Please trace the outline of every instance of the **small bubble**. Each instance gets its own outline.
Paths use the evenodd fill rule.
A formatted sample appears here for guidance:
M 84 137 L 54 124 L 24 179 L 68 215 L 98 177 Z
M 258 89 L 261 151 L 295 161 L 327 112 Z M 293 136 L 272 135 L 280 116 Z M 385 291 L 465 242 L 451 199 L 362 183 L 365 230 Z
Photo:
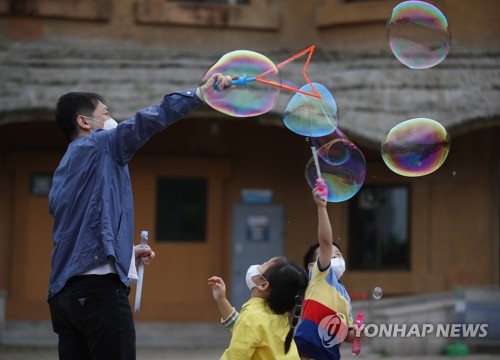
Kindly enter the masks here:
M 375 287 L 372 292 L 372 298 L 376 300 L 377 300 L 381 299 L 383 295 L 383 291 L 381 287 Z
M 305 140 L 307 142 L 309 142 L 309 137 L 306 137 Z
M 456 171 L 453 171 L 452 175 L 455 176 L 456 176 Z

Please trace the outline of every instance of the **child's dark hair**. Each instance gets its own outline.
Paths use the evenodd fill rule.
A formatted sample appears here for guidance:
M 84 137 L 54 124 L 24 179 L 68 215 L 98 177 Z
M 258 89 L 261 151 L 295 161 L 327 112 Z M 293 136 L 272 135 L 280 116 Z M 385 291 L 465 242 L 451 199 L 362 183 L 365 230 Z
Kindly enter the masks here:
M 314 243 L 316 244 L 311 245 L 304 256 L 303 261 L 304 268 L 307 272 L 308 270 L 308 265 L 311 263 L 315 262 L 315 261 L 317 257 L 316 253 L 318 248 L 319 248 L 319 243 Z M 342 251 L 340 247 L 336 242 L 332 242 L 332 244 L 338 248 L 341 253 Z
M 70 92 L 60 97 L 57 103 L 56 108 L 55 117 L 58 125 L 61 131 L 66 138 L 71 141 L 77 136 L 77 128 L 75 120 L 79 114 L 91 117 L 99 102 L 105 104 L 104 98 L 98 94 L 85 92 Z
M 274 313 L 281 314 L 290 313 L 301 304 L 308 282 L 308 275 L 297 263 L 284 257 L 279 257 L 262 275 L 269 283 L 270 293 L 267 299 L 267 304 Z M 286 337 L 284 346 L 285 354 L 288 353 L 297 321 L 293 319 L 290 330 Z

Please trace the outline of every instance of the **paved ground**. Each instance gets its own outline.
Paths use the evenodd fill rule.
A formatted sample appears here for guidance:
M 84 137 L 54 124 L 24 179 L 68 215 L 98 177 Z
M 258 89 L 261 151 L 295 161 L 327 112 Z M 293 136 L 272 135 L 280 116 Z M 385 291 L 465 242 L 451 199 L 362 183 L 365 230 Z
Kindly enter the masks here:
M 194 360 L 219 359 L 224 349 L 208 349 L 204 348 L 198 349 L 179 349 L 157 348 L 139 348 L 137 354 L 137 360 L 158 360 L 162 359 L 176 360 L 185 359 Z M 17 345 L 0 345 L 0 359 L 5 360 L 58 360 L 57 350 L 55 346 L 39 346 Z
M 179 349 L 153 347 L 138 347 L 137 360 L 209 360 L 219 359 L 224 349 L 219 348 Z M 0 345 L 0 359 L 5 360 L 57 360 L 57 351 L 55 346 L 39 346 L 17 345 Z M 383 360 L 387 359 L 402 360 L 449 360 L 454 358 L 447 356 L 410 356 L 382 357 L 379 355 L 363 353 L 356 358 L 358 360 Z M 471 360 L 496 360 L 500 359 L 500 355 L 471 355 L 463 357 L 455 357 L 456 359 Z M 344 353 L 341 359 L 355 359 L 350 353 Z
M 214 360 L 219 359 L 230 340 L 230 335 L 219 323 L 211 324 L 204 323 L 182 324 L 148 323 L 136 323 L 137 335 L 137 360 Z M 57 338 L 52 331 L 50 323 L 8 322 L 0 332 L 0 360 L 57 360 Z M 363 345 L 361 356 L 356 357 L 357 360 L 414 360 L 418 359 L 435 360 L 450 360 L 451 356 L 383 356 L 371 352 L 369 342 Z M 500 351 L 495 354 L 488 355 L 484 354 L 469 355 L 458 359 L 473 360 L 500 360 Z M 347 346 L 342 348 L 342 359 L 347 360 L 355 358 L 350 352 L 350 348 Z

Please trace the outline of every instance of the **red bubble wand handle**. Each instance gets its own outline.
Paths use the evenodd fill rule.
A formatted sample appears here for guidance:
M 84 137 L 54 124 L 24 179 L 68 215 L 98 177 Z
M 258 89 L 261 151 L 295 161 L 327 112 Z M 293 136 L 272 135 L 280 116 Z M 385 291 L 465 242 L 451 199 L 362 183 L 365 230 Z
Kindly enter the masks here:
M 356 335 L 352 344 L 352 354 L 355 356 L 359 355 L 361 351 L 361 342 L 359 338 L 360 332 L 362 331 L 362 327 L 364 322 L 364 313 L 360 311 L 357 315 L 354 326 L 354 328 Z

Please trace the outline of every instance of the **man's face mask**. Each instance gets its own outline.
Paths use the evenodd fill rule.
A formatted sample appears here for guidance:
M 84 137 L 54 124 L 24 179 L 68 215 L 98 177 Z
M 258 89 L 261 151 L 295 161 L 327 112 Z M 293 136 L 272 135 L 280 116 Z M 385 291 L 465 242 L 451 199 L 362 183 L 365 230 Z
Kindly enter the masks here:
M 105 121 L 104 120 L 103 129 L 106 130 L 115 129 L 118 125 L 117 121 L 116 121 L 112 118 L 110 118 Z
M 113 118 L 108 118 L 107 120 L 103 121 L 91 117 L 85 116 L 84 117 L 92 120 L 103 124 L 103 129 L 106 130 L 110 130 L 115 128 L 119 125 L 118 124 Z

